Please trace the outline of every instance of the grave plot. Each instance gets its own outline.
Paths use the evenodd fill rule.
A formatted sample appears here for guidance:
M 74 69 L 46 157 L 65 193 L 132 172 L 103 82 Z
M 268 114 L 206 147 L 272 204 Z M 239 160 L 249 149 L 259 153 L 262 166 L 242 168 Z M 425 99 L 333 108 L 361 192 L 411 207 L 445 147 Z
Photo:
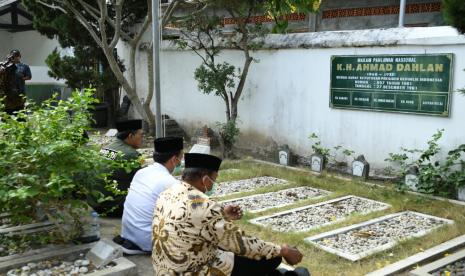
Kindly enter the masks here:
M 369 221 L 335 230 L 304 239 L 308 242 L 324 250 L 352 261 L 356 261 L 373 254 L 394 247 L 399 241 L 415 237 L 423 236 L 435 229 L 444 225 L 453 223 L 453 221 L 441 218 L 414 212 L 409 211 L 389 215 L 374 219 Z
M 220 202 L 220 203 L 225 204 L 237 204 L 245 211 L 253 213 L 260 212 L 272 208 L 283 207 L 297 202 L 302 200 L 311 199 L 315 199 L 323 197 L 332 193 L 324 190 L 308 187 L 298 187 L 283 190 L 275 192 L 271 192 L 262 194 L 249 196 L 236 199 L 233 199 Z
M 286 211 L 267 216 L 257 218 L 250 220 L 251 223 L 262 226 L 269 227 L 273 230 L 283 232 L 304 232 L 312 229 L 331 224 L 341 221 L 353 214 L 365 214 L 389 208 L 390 205 L 368 199 L 350 195 L 343 197 Z
M 10 220 L 9 215 L 3 213 L 0 217 L 0 263 L 4 257 L 6 257 L 44 247 L 48 242 L 39 238 L 40 236 L 36 233 L 47 231 L 49 231 L 55 227 L 48 221 L 29 223 L 30 224 L 13 225 Z
M 260 188 L 273 186 L 278 185 L 283 185 L 289 182 L 286 180 L 268 176 L 258 177 L 249 179 L 245 179 L 241 180 L 224 182 L 220 183 L 213 195 L 213 197 L 220 197 L 237 193 L 243 192 L 247 192 L 255 190 Z
M 437 276 L 451 275 L 458 276 L 465 276 L 465 249 L 462 250 L 426 265 L 414 270 L 410 272 L 410 275 L 419 276 L 428 276 L 432 275 Z
M 42 239 L 37 233 L 27 233 L 29 234 L 15 235 L 0 234 L 0 263 L 9 259 L 9 257 L 26 252 L 30 252 L 40 248 L 44 248 L 48 245 L 47 241 Z
M 116 275 L 136 275 L 137 272 L 135 264 L 122 257 L 122 251 L 113 258 L 104 260 L 89 257 L 89 250 L 94 250 L 96 244 L 85 244 L 76 246 L 66 246 L 55 248 L 45 248 L 37 252 L 33 255 L 19 255 L 7 262 L 0 262 L 0 275 L 13 276 L 67 275 L 87 275 L 91 276 Z M 111 251 L 110 248 L 105 251 Z

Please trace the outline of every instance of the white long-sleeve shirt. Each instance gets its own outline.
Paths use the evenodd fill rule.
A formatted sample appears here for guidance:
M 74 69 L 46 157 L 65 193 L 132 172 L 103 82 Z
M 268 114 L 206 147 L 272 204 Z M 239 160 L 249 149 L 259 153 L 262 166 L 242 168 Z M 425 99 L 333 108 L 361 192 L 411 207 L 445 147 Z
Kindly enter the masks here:
M 132 181 L 126 198 L 122 220 L 122 237 L 129 240 L 137 245 L 144 251 L 152 251 L 152 224 L 155 206 L 160 194 L 168 188 L 179 183 L 162 164 L 155 163 L 138 171 L 135 175 Z

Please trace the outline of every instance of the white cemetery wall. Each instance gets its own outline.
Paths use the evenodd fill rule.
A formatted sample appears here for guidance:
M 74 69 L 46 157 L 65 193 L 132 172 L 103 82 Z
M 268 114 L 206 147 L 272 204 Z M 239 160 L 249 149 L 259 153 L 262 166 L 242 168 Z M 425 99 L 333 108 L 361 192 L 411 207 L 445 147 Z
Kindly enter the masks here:
M 58 81 L 48 76 L 48 68 L 46 65 L 45 60 L 50 53 L 57 47 L 59 47 L 58 41 L 53 39 L 53 40 L 41 35 L 36 31 L 30 31 L 11 33 L 4 31 L 0 31 L 0 41 L 3 41 L 0 45 L 0 57 L 2 62 L 12 49 L 19 49 L 22 55 L 22 61 L 30 66 L 33 78 L 27 84 L 36 83 L 64 83 L 64 81 Z
M 311 154 L 311 141 L 307 138 L 312 131 L 320 136 L 324 147 L 333 147 L 341 144 L 355 151 L 357 155 L 362 153 L 374 168 L 385 166 L 384 160 L 390 152 L 398 152 L 400 147 L 413 148 L 424 148 L 427 141 L 437 129 L 445 128 L 445 134 L 440 144 L 447 150 L 464 142 L 465 130 L 462 123 L 465 116 L 465 96 L 453 93 L 450 117 L 440 117 L 392 113 L 333 109 L 329 107 L 330 71 L 330 59 L 332 55 L 367 55 L 454 53 L 453 78 L 453 90 L 465 87 L 465 38 L 458 35 L 455 29 L 448 27 L 434 27 L 432 28 L 413 28 L 312 33 L 278 36 L 271 36 L 266 45 L 267 49 L 259 51 L 252 55 L 260 61 L 252 64 L 239 108 L 241 139 L 238 144 L 242 147 L 252 149 L 271 149 L 283 144 L 288 144 L 293 152 L 307 156 Z M 220 98 L 200 93 L 193 76 L 195 68 L 200 65 L 201 59 L 191 52 L 181 51 L 165 46 L 161 59 L 162 112 L 172 117 L 190 134 L 197 128 L 207 125 L 213 128 L 218 121 L 225 122 L 225 111 L 224 104 Z M 146 53 L 140 53 L 137 58 L 138 91 L 147 91 L 146 72 Z M 221 58 L 238 66 L 242 65 L 243 57 L 239 51 L 225 50 Z M 119 54 L 127 52 L 120 44 Z
M 0 30 L 0 42 L 1 40 L 0 47 L 0 59 L 1 61 L 5 60 L 6 57 L 10 51 L 12 47 L 11 48 L 12 33 L 2 30 Z

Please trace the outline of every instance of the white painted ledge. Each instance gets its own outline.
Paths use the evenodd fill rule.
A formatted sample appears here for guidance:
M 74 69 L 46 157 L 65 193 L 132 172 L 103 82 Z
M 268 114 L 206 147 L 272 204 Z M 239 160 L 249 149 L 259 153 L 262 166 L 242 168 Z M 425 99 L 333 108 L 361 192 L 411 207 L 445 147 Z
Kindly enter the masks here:
M 461 35 L 455 28 L 447 26 L 441 26 L 437 27 L 392 28 L 386 29 L 378 29 L 339 31 L 318 32 L 306 33 L 284 34 L 271 34 L 266 36 L 263 49 L 289 49 L 302 48 L 306 49 L 315 48 L 333 48 L 356 47 L 394 46 L 403 45 L 419 45 L 436 46 L 465 44 L 465 35 Z M 179 50 L 176 46 L 169 41 L 163 41 L 162 50 Z

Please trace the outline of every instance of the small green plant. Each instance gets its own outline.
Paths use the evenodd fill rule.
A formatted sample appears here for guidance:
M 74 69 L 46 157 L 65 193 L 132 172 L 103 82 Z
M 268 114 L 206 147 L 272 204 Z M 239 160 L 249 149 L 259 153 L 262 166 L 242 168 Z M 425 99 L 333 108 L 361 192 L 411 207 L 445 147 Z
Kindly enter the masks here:
M 393 163 L 398 169 L 397 174 L 401 177 L 406 175 L 410 167 L 415 166 L 419 167 L 419 180 L 418 191 L 429 194 L 435 194 L 443 196 L 454 197 L 457 188 L 465 186 L 465 161 L 463 158 L 465 151 L 465 144 L 459 146 L 455 149 L 448 152 L 447 157 L 441 161 L 438 155 L 441 151 L 438 141 L 442 138 L 444 130 L 442 129 L 437 131 L 427 143 L 428 147 L 424 150 L 414 149 L 409 149 L 401 148 L 401 153 L 390 153 L 386 161 Z M 402 182 L 399 186 L 405 186 Z
M 312 141 L 312 149 L 314 153 L 323 156 L 325 161 L 325 165 L 330 164 L 338 167 L 347 165 L 345 161 L 337 158 L 340 156 L 344 156 L 344 159 L 349 158 L 354 156 L 355 151 L 345 148 L 341 145 L 336 145 L 338 146 L 333 147 L 334 152 L 329 148 L 322 146 L 321 140 L 316 133 L 312 133 L 308 138 Z
M 66 242 L 78 236 L 81 230 L 80 219 L 84 211 L 88 207 L 84 199 L 89 193 L 97 197 L 102 196 L 92 189 L 93 186 L 106 180 L 114 168 L 122 168 L 129 169 L 130 165 L 117 161 L 108 160 L 99 154 L 99 148 L 87 145 L 87 138 L 83 135 L 90 127 L 90 114 L 88 110 L 95 101 L 93 95 L 94 89 L 87 89 L 82 93 L 74 92 L 71 98 L 65 101 L 54 98 L 46 101 L 40 106 L 32 105 L 13 116 L 6 114 L 0 105 L 0 213 L 10 212 L 11 224 L 27 223 L 33 221 L 40 213 L 56 226 L 56 232 L 49 232 L 44 234 L 53 235 Z
M 338 159 L 338 156 L 342 156 L 346 159 L 354 156 L 355 152 L 355 151 L 345 148 L 341 145 L 339 145 L 332 148 L 334 149 L 334 153 L 332 154 L 330 154 L 330 159 L 329 163 L 333 164 L 336 166 L 345 166 L 348 164 L 343 160 Z
M 231 120 L 226 123 L 223 123 L 217 122 L 217 126 L 219 130 L 218 132 L 220 136 L 220 142 L 223 149 L 223 153 L 224 157 L 229 157 L 232 153 L 232 149 L 240 133 L 240 129 L 237 126 L 236 120 L 235 122 Z
M 309 137 L 309 138 L 312 142 L 312 146 L 311 147 L 314 153 L 317 154 L 321 155 L 326 159 L 324 160 L 328 160 L 330 156 L 330 149 L 323 146 L 322 147 L 321 141 L 319 137 L 316 133 L 312 133 Z

